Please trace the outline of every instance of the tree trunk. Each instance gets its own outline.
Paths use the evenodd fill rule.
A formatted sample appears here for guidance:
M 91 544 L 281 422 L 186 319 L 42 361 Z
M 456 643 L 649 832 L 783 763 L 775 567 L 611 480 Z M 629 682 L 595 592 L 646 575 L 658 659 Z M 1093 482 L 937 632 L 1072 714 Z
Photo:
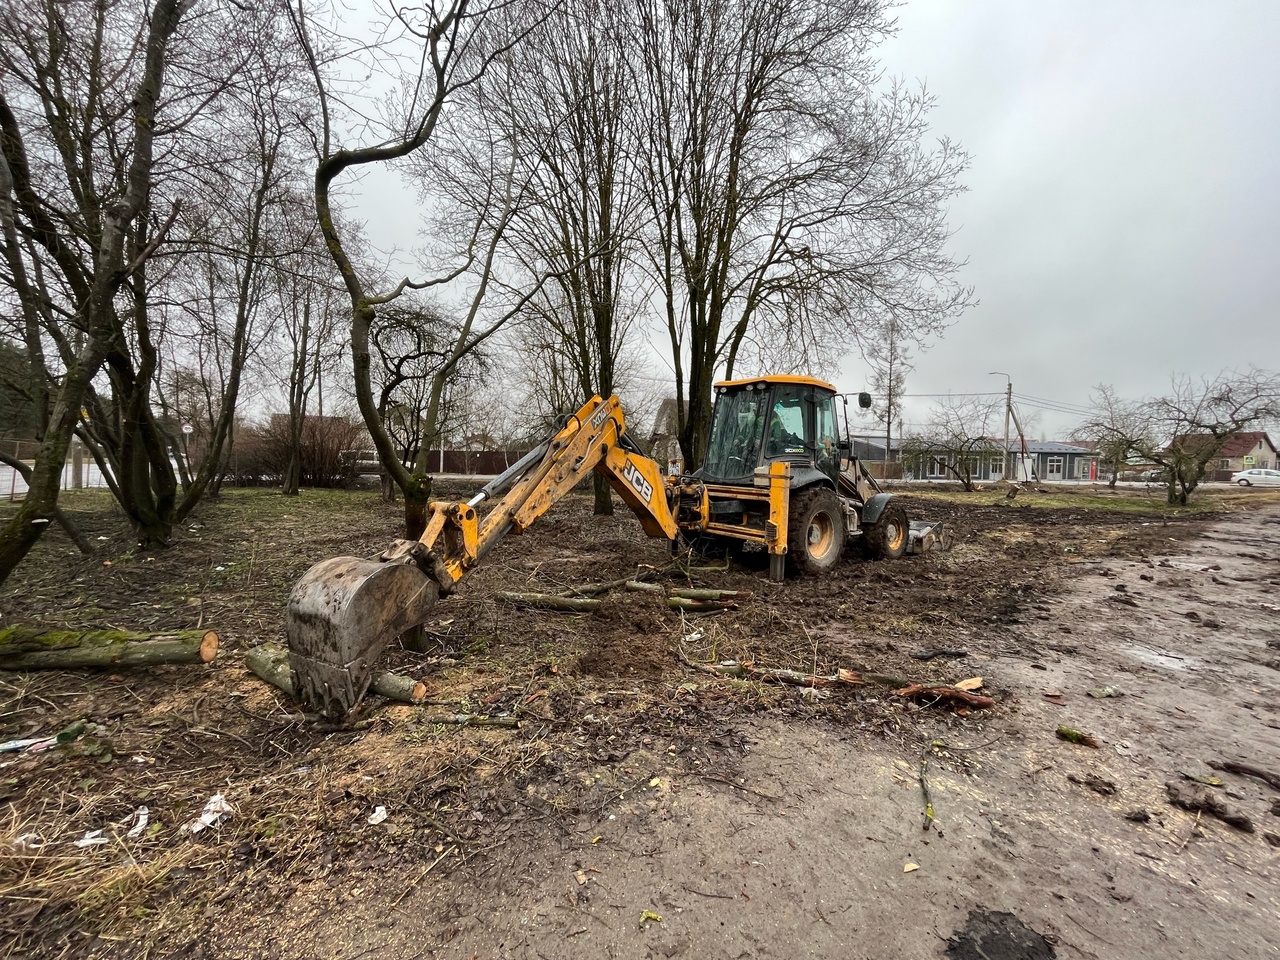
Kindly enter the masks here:
M 0 627 L 0 669 L 13 670 L 105 668 L 169 664 L 209 663 L 217 656 L 219 636 L 215 631 L 183 631 L 159 635 L 144 635 L 118 630 L 100 630 L 86 631 L 64 630 L 45 631 L 29 627 Z
M 610 486 L 605 478 L 597 473 L 593 473 L 594 508 L 592 513 L 597 516 L 612 516 L 614 512 Z
M 83 355 L 63 379 L 62 387 L 52 412 L 48 429 L 39 448 L 28 484 L 28 493 L 15 514 L 0 531 L 0 583 L 3 583 L 41 537 L 56 515 L 63 468 L 76 421 L 90 380 L 102 361 L 91 352 L 87 356 Z
M 404 510 L 406 533 L 407 539 L 419 539 L 425 530 L 428 520 L 428 506 L 432 489 L 432 479 L 424 474 L 414 474 L 412 481 L 404 490 Z

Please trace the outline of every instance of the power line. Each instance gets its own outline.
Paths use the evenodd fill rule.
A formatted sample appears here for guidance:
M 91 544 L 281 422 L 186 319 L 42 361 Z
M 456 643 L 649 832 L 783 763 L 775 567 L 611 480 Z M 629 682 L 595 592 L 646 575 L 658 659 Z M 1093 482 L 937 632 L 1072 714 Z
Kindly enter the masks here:
M 1027 401 L 1061 408 L 1087 414 L 1094 411 L 1089 407 L 1080 405 L 1069 402 L 1037 397 L 1024 394 L 1015 394 L 1015 396 Z
M 1002 397 L 1006 394 L 1003 390 L 996 392 L 955 393 L 923 394 L 911 394 L 905 393 L 896 395 L 902 398 L 956 398 L 979 397 Z

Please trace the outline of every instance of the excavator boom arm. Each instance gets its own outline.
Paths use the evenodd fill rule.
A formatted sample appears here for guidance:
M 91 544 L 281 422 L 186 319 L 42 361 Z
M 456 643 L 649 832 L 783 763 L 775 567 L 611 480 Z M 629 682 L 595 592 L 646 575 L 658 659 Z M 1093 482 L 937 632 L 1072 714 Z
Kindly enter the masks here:
M 425 622 L 438 595 L 449 592 L 511 529 L 521 533 L 594 470 L 602 475 L 635 513 L 649 536 L 675 540 L 678 530 L 660 468 L 626 436 L 624 415 L 617 397 L 596 397 L 587 402 L 550 438 L 466 502 L 432 501 L 427 526 L 417 541 L 399 541 L 376 559 L 336 558 L 314 565 L 293 589 L 285 617 L 294 690 L 307 707 L 332 718 L 342 716 L 355 706 L 369 685 L 376 655 L 397 635 Z M 500 495 L 482 519 L 475 508 Z

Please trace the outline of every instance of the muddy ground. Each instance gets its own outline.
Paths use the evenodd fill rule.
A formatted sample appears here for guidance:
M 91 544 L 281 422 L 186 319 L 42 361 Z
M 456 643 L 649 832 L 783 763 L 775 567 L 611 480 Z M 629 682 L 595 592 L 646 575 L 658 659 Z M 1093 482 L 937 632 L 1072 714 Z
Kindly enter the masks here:
M 66 504 L 100 549 L 83 559 L 54 533 L 0 593 L 2 622 L 150 630 L 215 627 L 224 641 L 214 665 L 102 673 L 0 674 L 0 740 L 54 732 L 82 718 L 90 734 L 52 753 L 0 755 L 0 946 L 12 956 L 371 957 L 987 957 L 1268 957 L 1280 950 L 1280 788 L 1206 764 L 1233 760 L 1280 773 L 1280 502 L 1267 495 L 1221 498 L 1219 512 L 1169 517 L 1148 501 L 991 496 L 909 500 L 913 515 L 945 516 L 957 539 L 952 552 L 880 564 L 847 557 L 831 578 L 772 584 L 752 565 L 692 575 L 695 584 L 753 591 L 736 611 L 685 619 L 645 594 L 618 594 L 591 616 L 523 611 L 493 602 L 498 590 L 551 592 L 635 574 L 670 581 L 666 546 L 646 540 L 631 517 L 591 518 L 588 498 L 573 496 L 525 536 L 505 542 L 433 619 L 429 654 L 388 651 L 386 664 L 427 681 L 431 703 L 416 708 L 369 699 L 350 730 L 310 724 L 286 697 L 246 673 L 239 659 L 248 646 L 282 637 L 281 609 L 290 585 L 313 561 L 336 554 L 372 555 L 396 534 L 396 510 L 362 494 L 230 492 L 191 521 L 167 551 L 139 551 L 101 497 L 84 493 Z M 840 668 L 924 683 L 979 677 L 997 705 L 960 715 L 943 704 L 903 700 L 888 681 L 821 690 L 709 676 L 676 656 L 697 664 L 733 659 L 826 675 Z M 1166 783 L 1203 792 L 1249 819 L 1252 833 L 1171 805 Z M 181 829 L 220 791 L 235 813 L 197 836 Z M 432 719 L 451 712 L 518 719 L 519 728 L 458 728 Z M 1060 724 L 1096 737 L 1096 749 L 1056 738 Z M 73 842 L 100 828 L 109 843 L 78 849 Z M 138 807 L 148 807 L 148 827 L 128 838 Z M 911 656 L 940 647 L 965 653 L 924 660 Z M 926 829 L 921 767 L 935 817 Z

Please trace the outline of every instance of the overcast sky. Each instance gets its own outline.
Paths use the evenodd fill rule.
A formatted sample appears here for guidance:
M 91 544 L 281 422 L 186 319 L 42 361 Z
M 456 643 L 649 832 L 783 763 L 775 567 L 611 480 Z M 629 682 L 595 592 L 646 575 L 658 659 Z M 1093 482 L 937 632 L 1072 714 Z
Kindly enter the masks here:
M 899 33 L 879 50 L 886 73 L 924 81 L 939 103 L 931 116 L 934 133 L 960 142 L 973 156 L 966 192 L 952 205 L 953 253 L 970 261 L 963 274 L 980 302 L 918 358 L 906 390 L 908 394 L 1000 392 L 1006 382 L 987 371 L 1008 372 L 1016 394 L 1045 399 L 1057 406 L 1083 407 L 1096 384 L 1112 384 L 1122 396 L 1137 398 L 1164 391 L 1173 372 L 1210 376 L 1225 368 L 1280 367 L 1280 0 L 1121 0 L 907 0 L 898 12 Z M 411 247 L 417 224 L 403 214 L 412 195 L 381 172 L 356 189 L 362 215 L 398 228 L 402 247 Z M 1021 402 L 1037 436 L 1063 438 L 1079 417 Z M 854 354 L 835 377 L 840 388 L 855 391 L 867 383 L 869 371 Z M 932 400 L 920 398 L 906 404 L 907 430 L 926 421 Z M 655 351 L 651 383 L 664 390 L 669 374 Z
M 909 0 L 899 12 L 900 34 L 881 48 L 888 72 L 925 81 L 938 101 L 933 130 L 962 143 L 973 156 L 966 193 L 952 206 L 953 250 L 970 261 L 964 275 L 980 302 L 918 359 L 908 394 L 1002 390 L 1005 381 L 986 372 L 1007 371 L 1017 392 L 1070 405 L 1086 405 L 1092 387 L 1102 382 L 1133 398 L 1163 391 L 1173 371 L 1203 374 L 1250 366 L 1280 368 L 1280 1 L 1239 2 L 1086 2 L 1082 0 Z M 1038 434 L 1063 434 L 1074 418 L 1041 411 Z M 840 386 L 854 389 L 867 370 L 857 358 L 845 363 Z M 929 400 L 917 400 L 905 411 L 908 424 L 926 419 Z

